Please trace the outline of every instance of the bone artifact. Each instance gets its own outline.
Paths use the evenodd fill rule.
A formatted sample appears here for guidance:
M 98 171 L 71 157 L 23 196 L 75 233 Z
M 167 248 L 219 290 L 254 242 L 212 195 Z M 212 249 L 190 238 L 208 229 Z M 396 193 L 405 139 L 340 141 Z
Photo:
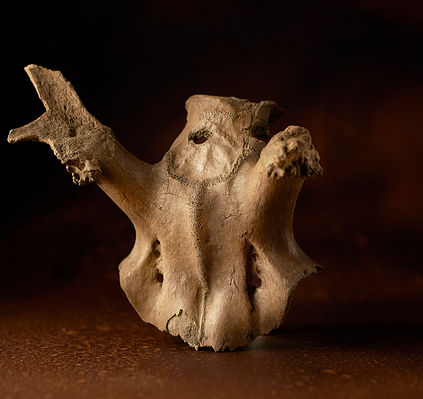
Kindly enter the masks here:
M 12 130 L 7 138 L 10 143 L 31 140 L 47 143 L 72 175 L 74 183 L 81 185 L 94 181 L 120 207 L 133 223 L 136 233 L 135 245 L 131 252 L 119 265 L 120 283 L 130 302 L 143 320 L 182 339 L 194 348 L 211 347 L 216 351 L 231 350 L 249 343 L 253 338 L 279 327 L 285 315 L 293 290 L 301 279 L 316 271 L 316 265 L 300 248 L 293 237 L 292 224 L 296 200 L 305 178 L 322 173 L 318 154 L 312 143 L 310 133 L 304 128 L 293 125 L 272 136 L 267 125 L 281 113 L 280 107 L 272 101 L 253 102 L 232 97 L 195 95 L 186 100 L 187 124 L 159 163 L 151 165 L 134 157 L 117 141 L 113 132 L 88 113 L 72 86 L 59 71 L 52 71 L 36 65 L 28 65 L 25 69 L 46 109 L 43 115 L 28 125 Z

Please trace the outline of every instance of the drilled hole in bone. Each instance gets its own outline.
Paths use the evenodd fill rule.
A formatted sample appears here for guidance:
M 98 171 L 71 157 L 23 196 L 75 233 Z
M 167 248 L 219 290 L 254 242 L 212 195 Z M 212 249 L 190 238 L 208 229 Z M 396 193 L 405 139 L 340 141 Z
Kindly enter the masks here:
M 202 129 L 191 133 L 189 137 L 189 140 L 191 140 L 196 144 L 198 145 L 206 142 L 211 135 L 211 132 L 205 129 Z
M 159 283 L 163 283 L 164 277 L 162 273 L 158 272 L 157 272 L 156 277 L 156 279 Z
M 156 240 L 153 245 L 153 253 L 156 258 L 159 258 L 161 255 L 161 245 L 159 240 Z
M 159 240 L 155 240 L 153 244 L 152 253 L 153 255 L 156 259 L 156 268 L 161 262 L 161 258 L 160 260 L 161 254 L 161 244 Z M 155 279 L 158 283 L 162 284 L 164 279 L 163 273 L 160 270 L 156 269 L 155 275 Z
M 75 137 L 76 135 L 76 130 L 72 128 L 70 130 L 69 128 L 68 135 L 71 137 Z
M 194 140 L 193 140 L 195 144 L 201 144 L 207 141 L 208 140 L 207 137 L 201 136 L 203 137 L 194 138 Z
M 256 291 L 261 285 L 262 281 L 259 275 L 260 273 L 259 269 L 257 264 L 258 256 L 253 246 L 249 246 L 247 253 L 246 264 L 246 280 L 247 292 L 249 300 L 251 305 L 251 309 L 254 310 L 254 298 Z

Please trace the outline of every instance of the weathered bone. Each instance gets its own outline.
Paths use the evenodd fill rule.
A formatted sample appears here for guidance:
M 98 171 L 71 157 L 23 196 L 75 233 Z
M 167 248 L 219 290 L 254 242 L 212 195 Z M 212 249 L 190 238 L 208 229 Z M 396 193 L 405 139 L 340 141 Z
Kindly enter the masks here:
M 143 320 L 174 335 L 179 335 L 194 348 L 211 347 L 215 350 L 234 349 L 248 343 L 255 337 L 279 327 L 282 322 L 294 288 L 301 279 L 316 270 L 315 264 L 304 253 L 293 238 L 292 223 L 296 200 L 305 178 L 323 173 L 308 130 L 293 125 L 272 137 L 267 125 L 282 111 L 273 101 L 254 103 L 242 99 L 199 95 L 192 96 L 186 103 L 188 113 L 186 125 L 160 163 L 150 165 L 133 157 L 116 140 L 113 132 L 88 113 L 72 87 L 61 73 L 30 64 L 26 70 L 47 110 L 37 121 L 10 132 L 8 139 L 11 143 L 26 140 L 42 141 L 49 144 L 57 156 L 72 174 L 75 183 L 96 182 L 130 218 L 136 229 L 136 239 L 133 251 L 120 263 L 120 282 L 129 300 Z

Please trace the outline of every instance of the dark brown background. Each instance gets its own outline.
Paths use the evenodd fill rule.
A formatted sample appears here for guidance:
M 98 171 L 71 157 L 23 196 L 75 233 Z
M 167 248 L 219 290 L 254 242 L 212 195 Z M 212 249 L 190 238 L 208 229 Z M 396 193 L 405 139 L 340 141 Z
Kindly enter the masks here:
M 423 304 L 423 198 L 421 159 L 423 152 L 423 34 L 423 9 L 419 1 L 370 0 L 273 3 L 217 0 L 209 3 L 166 2 L 123 2 L 108 6 L 102 2 L 13 4 L 1 17 L 3 110 L 1 151 L 2 189 L 0 293 L 0 393 L 17 397 L 95 394 L 128 396 L 153 394 L 229 396 L 228 375 L 239 395 L 301 397 L 312 391 L 315 396 L 358 397 L 377 394 L 383 397 L 418 397 L 423 394 L 422 360 Z M 112 126 L 121 142 L 133 153 L 147 162 L 158 162 L 184 125 L 184 99 L 195 93 L 231 95 L 252 100 L 272 99 L 283 105 L 286 115 L 274 124 L 275 131 L 293 123 L 308 127 L 321 157 L 325 176 L 307 181 L 297 206 L 294 232 L 301 246 L 327 270 L 309 278 L 299 286 L 285 328 L 239 353 L 214 355 L 208 352 L 190 352 L 179 340 L 160 333 L 139 321 L 119 288 L 117 264 L 130 250 L 135 236 L 128 220 L 96 186 L 77 188 L 46 145 L 27 143 L 11 146 L 6 143 L 7 130 L 33 121 L 44 109 L 22 68 L 31 62 L 62 71 L 74 85 L 90 112 L 106 125 Z M 302 352 L 315 358 L 310 364 L 301 362 Z M 190 390 L 184 388 L 188 379 L 197 381 Z M 82 383 L 76 364 L 82 357 Z M 118 351 L 128 346 L 124 356 Z M 241 365 L 250 364 L 250 372 Z

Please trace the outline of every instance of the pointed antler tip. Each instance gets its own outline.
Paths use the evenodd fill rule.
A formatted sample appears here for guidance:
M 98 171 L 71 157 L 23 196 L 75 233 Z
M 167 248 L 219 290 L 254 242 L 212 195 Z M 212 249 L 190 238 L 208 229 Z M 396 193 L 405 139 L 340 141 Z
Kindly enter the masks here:
M 15 143 L 16 141 L 16 140 L 13 136 L 14 129 L 11 129 L 9 132 L 7 139 L 8 143 L 11 144 Z
M 25 65 L 24 69 L 27 74 L 28 74 L 32 71 L 40 68 L 40 66 L 34 64 L 30 64 L 26 66 Z
M 33 64 L 29 64 L 23 68 L 26 70 L 37 69 L 48 69 L 44 67 L 39 65 Z
M 39 131 L 42 129 L 42 126 L 37 126 L 36 122 L 38 122 L 38 120 L 22 127 L 10 130 L 9 134 L 7 138 L 8 143 L 12 144 L 25 141 L 40 141 Z
M 38 77 L 38 79 L 45 79 L 44 74 L 45 76 L 45 74 L 61 72 L 57 71 L 51 70 L 42 66 L 34 64 L 30 64 L 23 68 L 27 74 L 30 78 L 32 81 L 34 77 Z

